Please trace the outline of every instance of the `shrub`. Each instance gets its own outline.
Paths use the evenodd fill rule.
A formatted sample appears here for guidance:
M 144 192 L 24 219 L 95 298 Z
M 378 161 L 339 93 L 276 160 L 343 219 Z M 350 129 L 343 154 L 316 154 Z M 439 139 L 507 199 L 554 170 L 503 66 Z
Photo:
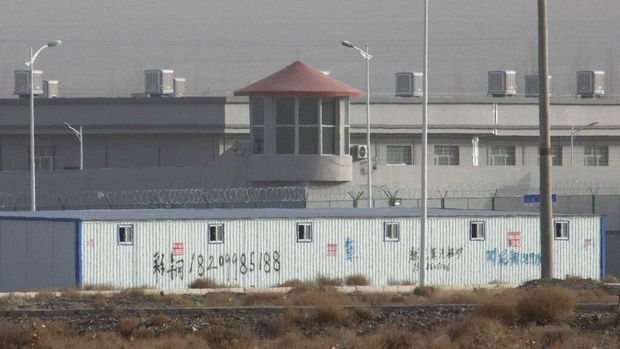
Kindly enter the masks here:
M 214 280 L 210 278 L 198 278 L 200 279 L 195 279 L 190 285 L 189 287 L 193 289 L 207 289 L 222 288 L 223 286 L 219 284 Z
M 123 336 L 123 337 L 128 338 L 132 333 L 140 324 L 140 319 L 136 317 L 130 317 L 122 319 L 121 319 L 118 323 L 116 328 L 117 332 Z
M 620 281 L 616 276 L 612 275 L 607 275 L 603 278 L 602 282 L 605 283 L 619 283 Z
M 413 290 L 414 295 L 429 298 L 433 296 L 437 293 L 437 289 L 435 287 L 431 286 L 418 286 Z
M 339 323 L 343 321 L 346 317 L 346 313 L 342 305 L 338 304 L 324 304 L 317 307 L 316 312 L 316 321 L 321 324 L 335 323 Z
M 449 329 L 448 333 L 453 342 L 458 343 L 458 347 L 464 349 L 492 349 L 505 347 L 511 343 L 511 334 L 509 329 L 496 320 L 487 319 L 478 317 L 473 317 L 461 322 L 458 322 Z
M 345 284 L 349 286 L 365 286 L 370 284 L 370 281 L 364 275 L 358 274 L 354 274 L 356 275 L 351 275 L 347 276 L 345 280 Z
M 516 306 L 515 302 L 507 299 L 503 299 L 502 297 L 494 297 L 477 308 L 475 312 L 477 315 L 491 319 L 499 320 L 506 324 L 512 324 L 517 318 L 517 313 Z
M 414 281 L 406 280 L 401 280 L 389 279 L 386 283 L 390 286 L 412 286 L 416 284 Z
M 95 295 L 93 302 L 93 308 L 98 309 L 102 309 L 106 307 L 107 305 L 107 297 L 103 294 L 99 293 Z
M 272 335 L 276 337 L 284 335 L 290 332 L 297 323 L 301 320 L 303 316 L 297 308 L 287 308 L 283 313 L 276 316 L 273 320 L 266 322 L 267 327 L 269 328 Z
M 378 344 L 380 348 L 389 349 L 400 349 L 413 348 L 415 344 L 415 339 L 412 333 L 408 331 L 390 326 L 386 326 L 379 329 L 376 334 L 378 338 Z
M 150 320 L 149 326 L 154 326 L 158 327 L 163 325 L 170 319 L 167 315 L 161 314 L 157 314 L 153 316 L 152 316 Z
M 352 313 L 351 314 L 354 320 L 358 322 L 360 322 L 367 321 L 372 319 L 376 316 L 375 315 L 372 310 L 368 307 L 356 307 L 352 309 Z
M 193 303 L 191 299 L 187 298 L 182 295 L 178 294 L 169 294 L 165 295 L 159 294 L 154 294 L 149 297 L 152 301 L 169 305 L 178 306 L 191 306 Z
M 89 291 L 108 291 L 116 289 L 110 284 L 86 284 L 88 285 L 84 285 L 83 289 Z
M 285 281 L 285 282 L 278 285 L 278 287 L 287 287 L 296 288 L 308 286 L 308 285 L 312 283 L 302 281 L 299 279 L 292 279 Z
M 56 291 L 52 290 L 41 290 L 35 295 L 35 299 L 38 301 L 42 302 L 44 301 L 48 301 L 53 298 L 56 297 Z
M 520 320 L 524 322 L 534 322 L 543 325 L 563 320 L 572 313 L 575 302 L 575 297 L 568 289 L 552 286 L 543 286 L 532 291 L 521 298 L 517 304 L 517 312 Z
M 322 275 L 318 274 L 315 279 L 316 283 L 320 286 L 342 286 L 343 282 L 342 279 L 338 278 L 332 278 Z
M 71 289 L 68 289 L 64 290 L 61 294 L 62 297 L 73 299 L 78 299 L 83 297 L 85 295 L 78 289 L 73 289 L 75 288 Z

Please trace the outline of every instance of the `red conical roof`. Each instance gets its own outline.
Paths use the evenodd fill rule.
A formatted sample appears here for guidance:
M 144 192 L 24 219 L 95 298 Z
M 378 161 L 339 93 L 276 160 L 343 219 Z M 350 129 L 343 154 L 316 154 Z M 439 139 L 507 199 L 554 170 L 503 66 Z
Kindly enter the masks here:
M 305 64 L 298 60 L 279 71 L 241 89 L 234 91 L 234 96 L 329 96 L 333 97 L 340 96 L 361 96 L 362 92 L 346 84 L 332 78 L 324 74 L 319 70 Z

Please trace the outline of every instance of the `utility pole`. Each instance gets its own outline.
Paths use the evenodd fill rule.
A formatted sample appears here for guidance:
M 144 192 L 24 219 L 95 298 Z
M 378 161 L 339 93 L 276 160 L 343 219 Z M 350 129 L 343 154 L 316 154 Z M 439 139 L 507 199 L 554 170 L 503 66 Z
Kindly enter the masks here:
M 547 0 L 538 0 L 538 42 L 539 108 L 540 148 L 540 228 L 541 250 L 541 279 L 549 279 L 553 278 L 554 263 L 553 252 L 553 224 L 551 182 L 551 164 L 552 156 L 550 131 L 549 112 L 550 102 L 549 104 L 548 43 L 547 8 Z
M 420 286 L 426 286 L 426 244 L 427 222 L 427 155 L 428 133 L 428 120 L 427 115 L 428 109 L 428 0 L 424 0 L 424 17 L 423 70 L 423 86 L 422 131 L 422 140 L 421 183 L 421 194 L 422 200 L 420 212 L 420 269 L 419 282 Z

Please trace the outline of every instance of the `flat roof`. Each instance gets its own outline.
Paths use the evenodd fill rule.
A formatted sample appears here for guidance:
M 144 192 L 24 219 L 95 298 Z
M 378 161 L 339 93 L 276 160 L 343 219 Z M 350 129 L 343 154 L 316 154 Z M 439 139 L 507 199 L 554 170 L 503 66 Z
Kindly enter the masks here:
M 414 208 L 281 208 L 202 209 L 183 208 L 179 209 L 137 209 L 115 210 L 76 210 L 38 211 L 34 212 L 28 211 L 8 211 L 0 212 L 0 219 L 71 220 L 98 221 L 140 221 L 163 220 L 215 220 L 244 219 L 267 219 L 276 218 L 291 219 L 330 218 L 410 218 L 419 217 L 421 210 Z M 499 211 L 455 209 L 428 209 L 428 217 L 537 217 L 539 212 Z M 572 216 L 576 217 L 593 216 L 597 215 L 580 214 L 570 215 L 563 214 L 564 217 Z

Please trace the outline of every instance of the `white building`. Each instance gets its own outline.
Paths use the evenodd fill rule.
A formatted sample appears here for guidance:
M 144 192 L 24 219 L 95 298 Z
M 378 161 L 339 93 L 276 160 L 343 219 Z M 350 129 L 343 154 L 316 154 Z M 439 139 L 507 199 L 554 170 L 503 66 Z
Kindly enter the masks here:
M 355 274 L 365 275 L 374 286 L 403 281 L 416 283 L 419 276 L 419 210 L 400 208 L 376 208 L 369 209 L 207 209 L 50 211 L 5 213 L 0 214 L 0 291 L 49 288 L 83 287 L 87 285 L 111 285 L 115 287 L 152 287 L 160 289 L 184 289 L 197 278 L 211 278 L 221 284 L 245 287 L 264 287 L 275 286 L 291 279 L 313 280 L 317 275 L 340 278 Z M 540 277 L 539 217 L 532 213 L 463 210 L 429 210 L 426 259 L 427 283 L 433 285 L 474 285 L 494 282 L 519 283 Z M 561 215 L 554 219 L 555 277 L 570 275 L 596 279 L 605 274 L 604 259 L 605 217 L 590 215 Z

